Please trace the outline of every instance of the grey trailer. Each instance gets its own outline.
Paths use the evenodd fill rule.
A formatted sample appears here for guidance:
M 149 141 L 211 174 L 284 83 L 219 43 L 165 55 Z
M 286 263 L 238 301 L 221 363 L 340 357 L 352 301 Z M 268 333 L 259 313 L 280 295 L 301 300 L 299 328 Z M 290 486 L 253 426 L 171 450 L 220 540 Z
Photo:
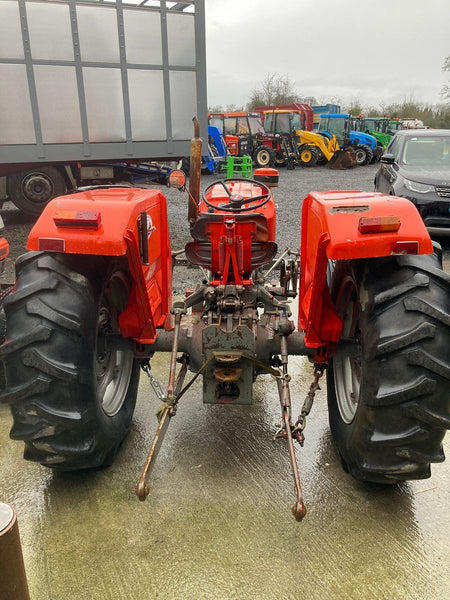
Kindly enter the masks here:
M 91 180 L 113 180 L 124 175 L 127 166 L 156 161 L 175 161 L 189 154 L 193 115 L 198 117 L 202 135 L 207 133 L 206 69 L 204 0 L 172 2 L 161 0 L 0 0 L 0 176 L 6 176 L 3 186 L 5 196 L 30 215 L 38 215 L 50 199 Z

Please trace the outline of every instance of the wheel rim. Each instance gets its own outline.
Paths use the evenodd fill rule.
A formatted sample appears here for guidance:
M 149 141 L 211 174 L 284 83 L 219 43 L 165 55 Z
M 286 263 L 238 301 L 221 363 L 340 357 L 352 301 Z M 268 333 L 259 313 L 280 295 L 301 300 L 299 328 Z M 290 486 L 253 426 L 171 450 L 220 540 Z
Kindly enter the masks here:
M 346 424 L 350 424 L 354 418 L 358 407 L 360 392 L 361 366 L 360 358 L 350 357 L 338 354 L 334 359 L 333 366 L 334 381 L 338 408 L 342 419 Z M 343 280 L 338 296 L 337 307 L 343 322 L 342 333 L 343 337 L 355 338 L 359 337 L 359 306 L 357 298 L 356 289 L 353 281 L 349 276 Z
M 270 161 L 270 157 L 269 153 L 265 150 L 263 150 L 258 153 L 257 158 L 258 159 L 257 162 L 262 166 L 266 166 Z
M 301 160 L 306 163 L 311 161 L 311 159 L 312 155 L 310 151 L 303 151 L 301 155 Z
M 118 314 L 125 308 L 128 291 L 126 282 L 122 274 L 118 273 L 112 276 L 101 299 L 99 312 L 96 360 L 95 368 L 97 381 L 97 393 L 101 408 L 107 416 L 112 417 L 119 412 L 125 400 L 134 365 L 134 355 L 132 351 L 115 348 L 105 340 L 107 335 L 114 332 L 119 332 L 117 321 Z
M 356 162 L 359 164 L 363 163 L 365 161 L 366 157 L 366 153 L 362 150 L 357 150 L 355 154 Z
M 52 180 L 43 173 L 35 172 L 37 173 L 31 173 L 25 177 L 22 183 L 22 188 L 24 196 L 29 200 L 35 203 L 47 203 L 54 195 L 54 186 Z

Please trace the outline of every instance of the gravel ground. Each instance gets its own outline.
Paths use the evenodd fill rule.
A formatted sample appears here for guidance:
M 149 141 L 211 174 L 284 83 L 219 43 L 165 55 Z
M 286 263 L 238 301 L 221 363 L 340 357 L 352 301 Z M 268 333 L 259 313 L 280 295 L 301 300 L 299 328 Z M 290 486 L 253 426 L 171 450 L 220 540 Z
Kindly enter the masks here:
M 341 171 L 330 169 L 326 167 L 300 168 L 291 171 L 280 169 L 279 187 L 273 191 L 278 206 L 277 221 L 277 241 L 279 250 L 289 247 L 293 250 L 298 250 L 300 242 L 301 205 L 303 200 L 309 191 L 346 190 L 359 190 L 372 191 L 374 187 L 373 182 L 378 165 L 368 165 L 368 166 Z M 25 251 L 26 238 L 34 221 L 21 213 L 8 201 L 0 212 L 5 224 L 4 235 L 10 243 L 10 255 L 5 273 L 0 279 L 0 283 L 12 283 L 14 279 L 14 260 Z M 187 195 L 174 189 L 163 189 L 168 201 L 168 210 L 171 244 L 173 250 L 182 249 L 190 238 L 187 217 Z M 176 268 L 174 274 L 174 294 L 183 294 L 186 287 L 191 287 L 199 281 L 198 269 Z M 448 241 L 440 240 L 443 245 L 446 270 L 450 272 L 450 247 Z M 203 189 L 219 177 L 215 175 L 207 175 L 202 178 L 201 187 Z
M 300 247 L 301 208 L 303 200 L 310 191 L 347 190 L 356 190 L 373 191 L 375 174 L 378 168 L 377 164 L 343 171 L 329 169 L 325 166 L 312 168 L 299 168 L 292 171 L 280 169 L 279 186 L 274 191 L 275 200 L 278 206 L 277 217 L 277 243 L 280 252 L 287 247 L 295 251 Z M 182 249 L 190 237 L 187 219 L 187 209 L 184 195 L 175 190 L 167 190 L 169 221 L 172 249 Z M 198 270 L 179 267 L 174 271 L 174 293 L 181 295 L 186 287 L 191 287 L 199 281 Z M 440 239 L 444 252 L 444 267 L 450 273 L 450 246 L 448 241 Z M 207 175 L 202 178 L 202 189 L 209 185 L 217 176 Z
M 277 219 L 277 241 L 279 249 L 289 246 L 293 249 L 298 249 L 300 241 L 301 204 L 303 200 L 310 191 L 342 190 L 374 190 L 373 181 L 377 166 L 372 165 L 344 171 L 331 170 L 326 167 L 300 168 L 290 171 L 280 168 L 279 187 L 274 190 L 274 196 L 278 206 Z M 182 194 L 174 190 L 169 190 L 168 194 L 170 234 L 173 248 L 182 247 L 189 236 L 189 231 L 186 217 L 187 213 L 186 205 Z M 202 177 L 202 189 L 211 184 L 216 177 L 211 175 Z
M 373 190 L 373 181 L 377 166 L 372 165 L 361 168 L 357 168 L 344 171 L 332 170 L 326 167 L 300 168 L 291 171 L 280 168 L 279 185 L 274 191 L 275 200 L 278 206 L 277 215 L 277 243 L 280 252 L 287 247 L 295 251 L 299 249 L 300 243 L 301 208 L 303 200 L 310 191 L 343 190 Z M 169 190 L 167 195 L 168 199 L 169 223 L 172 249 L 182 248 L 189 238 L 189 229 L 187 221 L 187 210 L 183 195 L 174 190 Z M 194 269 L 186 269 L 181 267 L 176 269 L 174 275 L 174 293 L 179 294 L 187 287 L 194 285 L 198 280 L 198 271 Z M 213 175 L 207 175 L 202 178 L 201 186 L 203 190 L 218 177 Z

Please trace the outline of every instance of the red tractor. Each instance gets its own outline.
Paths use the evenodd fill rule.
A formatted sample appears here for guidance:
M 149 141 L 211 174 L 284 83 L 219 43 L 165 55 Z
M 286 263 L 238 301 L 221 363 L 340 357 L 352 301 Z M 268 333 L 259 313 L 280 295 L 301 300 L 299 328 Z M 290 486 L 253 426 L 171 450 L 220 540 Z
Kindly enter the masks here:
M 161 401 L 159 425 L 135 493 L 144 501 L 149 491 L 147 477 L 169 424 L 191 382 L 202 374 L 205 403 L 251 404 L 253 382 L 260 373 L 273 375 L 278 391 L 282 419 L 275 437 L 287 440 L 295 485 L 294 515 L 300 520 L 305 513 L 294 444 L 303 445 L 305 424 L 322 374 L 326 368 L 330 426 L 343 465 L 356 479 L 390 484 L 430 476 L 430 463 L 444 460 L 441 441 L 449 424 L 450 277 L 442 271 L 439 250 L 434 247 L 419 215 L 409 200 L 368 192 L 311 192 L 303 202 L 300 254 L 286 251 L 277 259 L 276 208 L 272 192 L 278 173 L 272 169 L 256 170 L 254 180 L 232 179 L 211 183 L 199 198 L 200 151 L 193 148 L 188 213 L 192 236 L 184 251 L 189 262 L 208 271 L 210 276 L 181 302 L 171 303 L 172 262 L 165 198 L 161 191 L 126 188 L 96 189 L 53 199 L 30 232 L 27 246 L 30 251 L 16 262 L 17 281 L 4 303 L 7 321 L 6 339 L 0 350 L 6 383 L 0 399 L 11 406 L 14 422 L 10 437 L 25 442 L 25 458 L 62 471 L 108 466 L 131 425 L 140 371 L 146 371 Z M 312 386 L 298 417 L 294 418 L 290 390 L 289 355 L 308 355 L 313 366 Z M 150 361 L 155 352 L 170 352 L 168 387 L 164 393 L 151 374 Z M 293 318 L 288 302 L 296 294 L 299 282 L 299 314 Z M 172 185 L 183 187 L 183 174 L 172 172 Z M 186 386 L 183 381 L 188 370 L 195 374 Z M 278 285 L 271 283 L 276 269 L 280 274 Z
M 260 113 L 249 113 L 241 111 L 222 113 L 209 113 L 208 118 L 209 124 L 218 128 L 224 137 L 230 155 L 241 156 L 247 155 L 251 156 L 256 167 L 271 167 L 275 165 L 285 165 L 289 168 L 294 168 L 300 161 L 297 147 L 289 134 L 272 134 L 265 131 Z

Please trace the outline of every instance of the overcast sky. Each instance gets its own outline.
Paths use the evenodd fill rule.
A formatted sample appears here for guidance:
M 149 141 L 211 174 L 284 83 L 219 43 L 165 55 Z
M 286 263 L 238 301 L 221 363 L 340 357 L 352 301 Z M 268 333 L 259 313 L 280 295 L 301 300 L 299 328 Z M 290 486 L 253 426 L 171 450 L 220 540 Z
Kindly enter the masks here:
M 444 83 L 448 83 L 450 74 L 441 72 L 445 57 L 450 54 L 450 0 L 206 0 L 206 22 L 208 97 L 208 106 L 235 104 L 239 106 L 247 104 L 252 89 L 259 88 L 268 73 L 288 75 L 297 93 L 302 96 L 314 96 L 320 101 L 327 101 L 333 97 L 339 97 L 345 102 L 356 98 L 364 104 L 378 106 L 380 102 L 390 103 L 412 97 L 415 101 L 435 104 L 442 102 L 440 92 Z

